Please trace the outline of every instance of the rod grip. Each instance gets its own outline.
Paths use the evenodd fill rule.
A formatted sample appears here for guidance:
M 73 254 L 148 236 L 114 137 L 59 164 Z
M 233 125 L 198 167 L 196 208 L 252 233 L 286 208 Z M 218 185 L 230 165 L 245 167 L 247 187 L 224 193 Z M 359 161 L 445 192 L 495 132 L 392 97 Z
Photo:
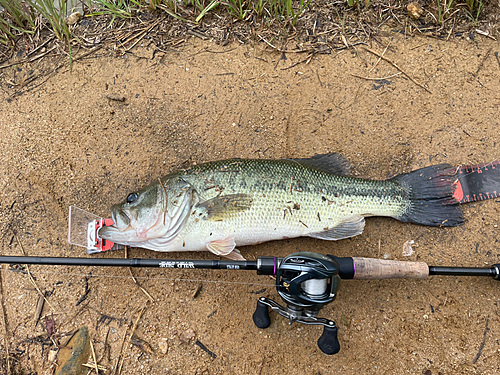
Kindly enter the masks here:
M 353 259 L 355 270 L 354 279 L 382 279 L 403 278 L 424 279 L 428 277 L 429 273 L 429 266 L 424 262 L 417 262 L 401 261 L 366 258 L 353 257 Z

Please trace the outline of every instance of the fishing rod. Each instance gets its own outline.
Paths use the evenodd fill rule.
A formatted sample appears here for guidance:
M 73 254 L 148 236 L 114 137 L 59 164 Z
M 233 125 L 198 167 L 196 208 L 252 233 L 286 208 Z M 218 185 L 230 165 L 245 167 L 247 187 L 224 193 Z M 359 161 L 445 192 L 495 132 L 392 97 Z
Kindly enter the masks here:
M 289 320 L 289 325 L 295 322 L 309 325 L 319 325 L 324 327 L 323 332 L 317 342 L 319 349 L 328 356 L 339 352 L 340 346 L 337 335 L 339 329 L 333 320 L 318 317 L 319 311 L 326 305 L 335 300 L 340 286 L 341 279 L 351 279 L 364 280 L 404 278 L 409 279 L 424 279 L 431 275 L 456 276 L 488 276 L 500 281 L 500 263 L 485 268 L 428 266 L 426 262 L 414 262 L 355 257 L 339 257 L 311 252 L 296 252 L 284 258 L 269 256 L 259 256 L 256 261 L 151 259 L 59 257 L 11 256 L 0 256 L 0 264 L 22 264 L 47 265 L 126 267 L 140 267 L 174 269 L 250 270 L 260 275 L 276 276 L 276 289 L 278 294 L 285 303 L 285 307 L 271 299 L 264 297 L 258 299 L 256 309 L 253 315 L 253 321 L 258 328 L 265 329 L 271 325 L 269 310 L 273 311 Z

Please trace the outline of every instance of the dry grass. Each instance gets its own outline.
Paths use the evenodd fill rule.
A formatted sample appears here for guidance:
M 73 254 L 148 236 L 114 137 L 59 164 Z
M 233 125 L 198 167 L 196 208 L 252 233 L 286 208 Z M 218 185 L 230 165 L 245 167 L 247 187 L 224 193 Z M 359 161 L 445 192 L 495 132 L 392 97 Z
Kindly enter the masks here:
M 279 51 L 327 53 L 333 50 L 346 48 L 372 40 L 376 40 L 381 28 L 408 35 L 423 34 L 445 39 L 467 35 L 477 29 L 484 35 L 498 35 L 497 7 L 493 0 L 467 0 L 462 3 L 452 0 L 424 0 L 419 2 L 423 11 L 419 19 L 410 18 L 407 8 L 408 1 L 394 0 L 344 0 L 329 2 L 322 0 L 114 0 L 85 0 L 80 9 L 83 17 L 79 22 L 69 25 L 66 19 L 71 10 L 64 0 L 60 8 L 55 8 L 53 0 L 0 0 L 0 57 L 0 70 L 5 67 L 50 55 L 62 56 L 68 61 L 85 56 L 98 49 L 119 54 L 127 53 L 140 41 L 146 41 L 160 51 L 171 48 L 185 39 L 188 34 L 226 44 L 231 41 L 248 42 L 263 42 Z

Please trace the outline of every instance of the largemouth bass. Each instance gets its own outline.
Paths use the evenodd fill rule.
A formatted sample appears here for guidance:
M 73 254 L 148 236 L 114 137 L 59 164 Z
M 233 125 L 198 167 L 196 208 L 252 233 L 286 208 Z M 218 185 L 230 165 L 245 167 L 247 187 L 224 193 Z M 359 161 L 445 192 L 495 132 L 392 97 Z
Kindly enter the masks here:
M 111 213 L 115 225 L 101 228 L 98 236 L 117 243 L 159 251 L 189 251 L 208 250 L 215 254 L 233 259 L 243 259 L 236 247 L 269 241 L 305 236 L 326 240 L 338 240 L 362 234 L 367 216 L 387 216 L 401 221 L 434 226 L 455 226 L 463 224 L 462 213 L 453 195 L 457 170 L 447 165 L 431 166 L 381 181 L 354 178 L 346 175 L 347 160 L 337 154 L 325 154 L 306 159 L 264 160 L 234 159 L 205 163 L 169 174 L 139 191 L 129 194 L 124 203 L 112 206 Z

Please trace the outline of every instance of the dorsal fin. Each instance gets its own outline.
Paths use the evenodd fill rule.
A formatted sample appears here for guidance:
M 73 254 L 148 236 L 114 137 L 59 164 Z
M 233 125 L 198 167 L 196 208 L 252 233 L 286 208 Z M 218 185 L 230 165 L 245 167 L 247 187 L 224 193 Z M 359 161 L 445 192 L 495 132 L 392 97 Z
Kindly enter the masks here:
M 349 175 L 349 172 L 352 168 L 351 164 L 345 157 L 338 153 L 328 153 L 326 154 L 321 154 L 313 156 L 309 158 L 300 158 L 286 159 L 288 160 L 292 160 L 304 165 L 310 166 L 317 169 L 323 170 L 336 175 Z

